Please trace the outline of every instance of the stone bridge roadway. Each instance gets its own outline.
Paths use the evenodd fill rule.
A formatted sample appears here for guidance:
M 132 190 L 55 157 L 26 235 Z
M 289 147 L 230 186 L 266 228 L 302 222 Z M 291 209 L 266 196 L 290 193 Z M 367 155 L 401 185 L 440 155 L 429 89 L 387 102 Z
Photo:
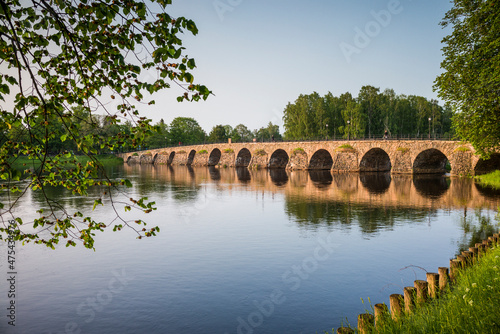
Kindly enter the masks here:
M 331 170 L 335 172 L 382 172 L 423 174 L 430 173 L 444 173 L 446 169 L 446 162 L 450 163 L 452 175 L 476 175 L 500 168 L 500 154 L 493 154 L 491 160 L 485 161 L 474 155 L 475 151 L 472 145 L 456 141 L 416 140 L 353 140 L 349 141 L 322 141 L 300 142 L 231 143 L 206 144 L 187 146 L 181 146 L 118 154 L 126 163 L 234 167 L 263 168 L 280 168 L 306 170 Z

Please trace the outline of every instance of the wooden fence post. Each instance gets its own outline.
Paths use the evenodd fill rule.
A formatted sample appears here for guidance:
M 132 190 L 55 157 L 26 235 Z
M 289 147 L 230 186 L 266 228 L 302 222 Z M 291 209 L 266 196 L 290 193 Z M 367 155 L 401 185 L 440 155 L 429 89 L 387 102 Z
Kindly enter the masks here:
M 399 294 L 391 294 L 390 297 L 390 308 L 391 316 L 394 321 L 398 321 L 398 319 L 401 319 L 403 312 L 403 307 L 404 299 L 403 295 Z
M 417 292 L 416 301 L 417 305 L 419 305 L 423 304 L 427 301 L 428 297 L 428 285 L 427 281 L 421 280 L 415 280 L 414 283 L 414 288 L 415 286 Z
M 365 314 L 359 314 L 358 317 L 358 323 L 357 330 L 358 328 L 358 333 L 363 334 L 367 334 L 371 332 L 373 330 L 374 326 L 374 317 L 373 315 L 368 313 L 363 313 Z
M 448 286 L 449 278 L 449 269 L 446 267 L 440 267 L 438 268 L 439 278 L 439 288 L 442 293 L 446 288 Z
M 430 297 L 431 298 L 435 298 L 438 296 L 439 280 L 439 274 L 435 273 L 427 273 L 426 276 L 427 281 L 428 285 L 428 293 Z
M 388 308 L 386 304 L 384 303 L 379 303 L 374 305 L 375 327 L 376 328 L 382 324 L 383 324 L 385 320 L 388 316 Z
M 416 288 L 412 287 L 404 287 L 404 297 L 405 307 L 405 311 L 410 314 L 414 310 L 415 306 L 416 290 Z
M 450 260 L 450 279 L 453 283 L 454 282 L 458 274 L 458 271 L 461 269 L 462 265 L 460 261 L 456 259 L 452 259 L 454 260 Z

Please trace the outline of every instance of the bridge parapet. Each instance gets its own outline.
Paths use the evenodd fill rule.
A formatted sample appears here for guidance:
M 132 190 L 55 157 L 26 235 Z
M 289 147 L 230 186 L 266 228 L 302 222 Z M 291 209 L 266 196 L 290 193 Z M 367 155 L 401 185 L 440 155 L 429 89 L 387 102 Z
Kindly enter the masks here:
M 126 163 L 183 165 L 229 167 L 305 169 L 331 170 L 335 172 L 379 172 L 390 171 L 394 173 L 414 173 L 418 174 L 433 173 L 445 173 L 448 163 L 451 168 L 451 175 L 471 175 L 491 169 L 500 168 L 500 154 L 494 154 L 492 160 L 486 163 L 474 154 L 475 150 L 471 145 L 455 141 L 411 140 L 354 140 L 350 141 L 331 141 L 252 143 L 223 143 L 173 147 L 118 154 Z

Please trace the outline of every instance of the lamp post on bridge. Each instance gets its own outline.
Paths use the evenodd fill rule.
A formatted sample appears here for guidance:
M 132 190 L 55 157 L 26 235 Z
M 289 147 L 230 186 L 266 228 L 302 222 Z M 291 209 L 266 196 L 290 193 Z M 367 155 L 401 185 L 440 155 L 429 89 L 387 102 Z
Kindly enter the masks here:
M 348 129 L 348 141 L 350 141 L 350 120 L 347 121 Z
M 324 125 L 326 126 L 326 140 L 328 140 L 328 124 Z
M 428 136 L 430 140 L 431 138 L 431 117 L 428 118 L 429 124 L 429 135 Z

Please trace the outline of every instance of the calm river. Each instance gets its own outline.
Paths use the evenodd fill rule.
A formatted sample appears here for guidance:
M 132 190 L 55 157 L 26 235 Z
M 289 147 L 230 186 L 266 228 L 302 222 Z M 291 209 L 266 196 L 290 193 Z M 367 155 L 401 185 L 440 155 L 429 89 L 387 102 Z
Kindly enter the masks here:
M 2 312 L 0 332 L 5 333 L 254 333 L 322 333 L 349 321 L 355 325 L 357 315 L 370 307 L 369 303 L 389 302 L 389 294 L 399 293 L 416 279 L 425 279 L 425 271 L 436 272 L 438 267 L 448 265 L 451 258 L 488 224 L 496 226 L 495 211 L 500 201 L 500 193 L 475 185 L 472 180 L 444 177 L 416 177 L 385 174 L 332 174 L 328 172 L 280 171 L 125 165 L 111 171 L 114 178 L 128 177 L 134 185 L 129 194 L 115 194 L 117 202 L 123 196 L 147 196 L 156 202 L 158 210 L 145 216 L 127 215 L 131 219 L 141 218 L 162 230 L 157 237 L 140 240 L 129 229 L 114 233 L 109 231 L 97 235 L 96 251 L 60 246 L 55 251 L 39 246 L 17 244 L 16 327 L 7 324 L 7 284 L 0 284 L 0 301 Z M 91 210 L 93 201 L 73 197 L 60 189 L 52 189 L 49 195 L 59 198 L 68 210 Z M 42 203 L 40 193 L 30 192 L 23 200 L 23 209 L 15 213 L 27 221 Z M 116 214 L 107 206 L 97 208 L 93 215 L 109 225 Z M 2 242 L 0 269 L 7 275 L 7 246 Z

